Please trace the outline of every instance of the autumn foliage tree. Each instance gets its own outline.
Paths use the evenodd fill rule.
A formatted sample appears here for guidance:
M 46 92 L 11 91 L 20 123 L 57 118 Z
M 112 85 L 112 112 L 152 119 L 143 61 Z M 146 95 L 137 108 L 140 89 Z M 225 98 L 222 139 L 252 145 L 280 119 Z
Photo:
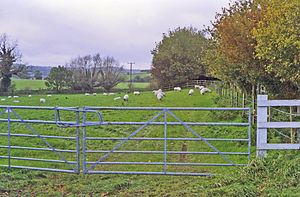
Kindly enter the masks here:
M 152 61 L 151 73 L 153 77 L 160 87 L 167 85 L 174 85 L 172 86 L 180 85 L 186 82 L 190 79 L 197 77 L 206 73 L 206 69 L 203 63 L 203 58 L 205 49 L 207 45 L 207 40 L 204 36 L 203 32 L 197 30 L 191 27 L 190 28 L 184 27 L 186 28 L 178 28 L 163 35 L 163 39 L 158 43 L 157 43 L 155 48 L 151 52 L 153 56 Z

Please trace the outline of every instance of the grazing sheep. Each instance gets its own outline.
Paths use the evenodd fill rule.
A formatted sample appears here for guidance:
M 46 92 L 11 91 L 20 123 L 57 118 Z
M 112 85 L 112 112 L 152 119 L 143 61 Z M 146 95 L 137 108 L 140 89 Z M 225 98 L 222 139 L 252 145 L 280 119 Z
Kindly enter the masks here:
M 114 101 L 121 99 L 121 97 L 116 97 L 115 96 Z
M 52 95 L 48 94 L 47 97 L 52 97 Z
M 196 89 L 200 89 L 200 85 L 195 85 L 194 88 Z
M 13 96 L 13 98 L 19 98 L 19 96 Z
M 28 97 L 32 97 L 32 95 L 28 95 Z
M 85 96 L 90 96 L 90 94 L 89 93 L 85 93 Z
M 211 92 L 211 90 L 207 88 L 203 88 L 201 89 L 200 90 L 200 94 L 202 95 L 206 93 L 207 92 Z
M 107 95 L 115 95 L 115 93 L 110 93 Z
M 18 100 L 13 100 L 14 103 L 18 103 L 20 101 Z
M 46 99 L 44 98 L 40 98 L 40 103 L 45 103 L 46 101 Z
M 194 92 L 193 88 L 192 90 L 191 88 L 188 93 L 189 96 L 191 96 Z
M 202 86 L 199 86 L 199 88 L 200 90 L 206 87 Z
M 7 99 L 3 98 L 2 97 L 1 101 L 5 101 Z
M 123 98 L 124 101 L 128 102 L 129 97 L 128 94 L 125 94 Z
M 103 93 L 104 97 L 105 96 L 109 95 L 107 93 Z
M 163 92 L 159 92 L 156 96 L 159 101 L 161 101 L 165 94 Z
M 179 87 L 174 87 L 174 91 L 181 91 L 181 88 Z
M 93 96 L 96 96 L 97 94 L 98 93 L 93 93 Z
M 8 96 L 8 98 L 12 98 L 12 96 Z
M 138 91 L 134 91 L 133 94 L 136 95 L 140 95 L 140 92 Z
M 158 93 L 163 91 L 160 89 L 158 90 L 154 90 L 151 92 L 153 92 L 156 97 Z

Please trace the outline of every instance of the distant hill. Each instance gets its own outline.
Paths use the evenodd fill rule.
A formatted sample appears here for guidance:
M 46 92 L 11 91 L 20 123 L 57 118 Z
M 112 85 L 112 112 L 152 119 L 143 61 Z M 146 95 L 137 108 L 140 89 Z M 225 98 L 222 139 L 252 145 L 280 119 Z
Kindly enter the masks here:
M 50 71 L 52 67 L 46 66 L 28 66 L 28 74 L 32 77 L 34 77 L 34 73 L 36 70 L 40 70 L 42 73 L 43 78 L 47 77 L 50 72 Z

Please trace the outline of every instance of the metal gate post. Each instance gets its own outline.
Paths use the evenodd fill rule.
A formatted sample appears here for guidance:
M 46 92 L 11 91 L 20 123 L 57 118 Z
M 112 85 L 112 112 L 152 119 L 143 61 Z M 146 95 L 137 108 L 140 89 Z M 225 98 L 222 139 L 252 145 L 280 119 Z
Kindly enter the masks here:
M 10 114 L 11 110 L 10 107 L 7 107 L 8 119 L 8 167 L 10 171 L 11 169 L 11 129 L 10 118 Z
M 165 108 L 164 110 L 164 174 L 166 174 L 167 170 L 167 113 Z
M 87 173 L 86 164 L 86 128 L 84 125 L 82 128 L 82 162 L 83 174 L 86 174 Z M 82 122 L 83 120 L 83 126 L 86 122 L 86 115 L 85 106 L 83 109 L 82 119 L 83 117 Z
M 76 126 L 77 124 L 76 129 L 76 153 L 77 169 L 77 174 L 81 173 L 80 172 L 80 129 L 78 125 L 80 124 L 79 110 L 77 108 L 76 113 Z

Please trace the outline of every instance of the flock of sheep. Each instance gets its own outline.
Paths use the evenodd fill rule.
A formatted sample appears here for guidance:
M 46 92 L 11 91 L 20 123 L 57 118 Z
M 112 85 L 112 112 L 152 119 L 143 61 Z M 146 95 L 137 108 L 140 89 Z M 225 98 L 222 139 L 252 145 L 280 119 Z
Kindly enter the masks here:
M 166 93 L 161 90 L 163 89 L 159 89 L 157 90 L 153 90 L 154 95 L 160 102 L 166 95 Z M 199 89 L 201 95 L 212 91 L 208 88 L 203 86 L 197 85 L 194 86 L 195 89 Z M 8 99 L 12 98 L 14 99 L 13 102 L 17 103 L 20 101 L 18 100 L 19 96 L 9 96 L 7 97 Z M 123 96 L 123 100 L 126 102 L 128 102 L 129 98 L 129 96 L 130 95 L 126 94 Z M 103 93 L 103 96 L 111 96 L 115 95 L 115 93 Z M 194 93 L 194 89 L 190 89 L 188 93 L 189 96 L 192 96 Z M 91 95 L 95 96 L 98 94 L 96 93 L 91 93 L 93 94 L 87 93 L 83 94 L 86 96 L 90 96 Z M 174 91 L 178 91 L 179 92 L 181 91 L 181 87 L 174 87 Z M 40 103 L 46 103 L 46 99 L 44 98 L 40 98 Z M 134 91 L 133 94 L 134 95 L 139 95 L 142 93 L 138 91 Z M 114 99 L 115 101 L 121 99 L 121 97 L 114 97 Z M 5 101 L 6 99 L 7 98 L 2 98 L 1 101 Z M 48 94 L 47 97 L 51 97 L 53 95 Z M 28 97 L 32 97 L 32 95 L 28 95 Z

